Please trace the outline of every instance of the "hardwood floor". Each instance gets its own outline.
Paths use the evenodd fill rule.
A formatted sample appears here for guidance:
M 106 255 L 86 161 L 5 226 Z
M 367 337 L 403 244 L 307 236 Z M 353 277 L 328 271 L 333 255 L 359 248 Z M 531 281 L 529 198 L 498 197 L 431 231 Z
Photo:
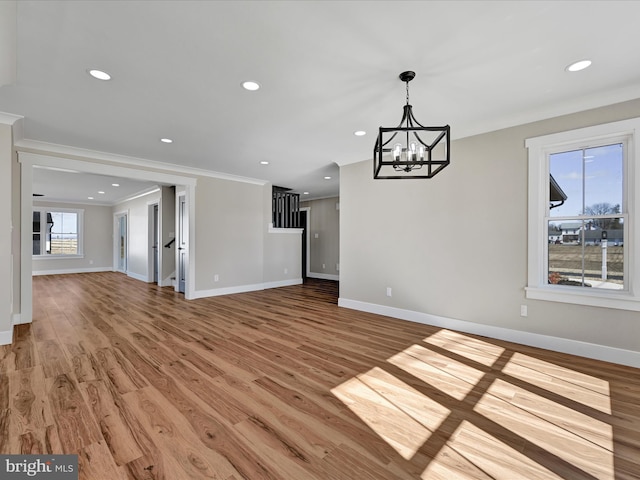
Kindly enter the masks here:
M 0 453 L 78 453 L 82 480 L 140 479 L 307 480 L 476 479 L 583 479 L 616 480 L 640 478 L 640 370 L 338 308 L 336 283 L 313 280 L 305 285 L 186 302 L 170 288 L 157 288 L 112 272 L 34 277 L 34 322 L 16 327 L 13 345 L 0 347 Z

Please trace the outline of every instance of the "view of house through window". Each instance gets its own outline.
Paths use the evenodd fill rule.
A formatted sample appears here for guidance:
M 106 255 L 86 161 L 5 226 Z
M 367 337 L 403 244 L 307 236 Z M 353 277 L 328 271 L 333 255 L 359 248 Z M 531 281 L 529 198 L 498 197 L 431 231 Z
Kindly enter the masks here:
M 550 184 L 548 201 L 549 209 L 546 221 L 548 234 L 548 276 L 550 284 L 567 285 L 590 288 L 619 289 L 625 288 L 624 248 L 625 240 L 624 162 L 624 142 L 554 153 L 549 155 Z
M 61 211 L 33 210 L 33 255 L 77 255 L 82 253 L 80 248 L 79 237 L 81 211 Z

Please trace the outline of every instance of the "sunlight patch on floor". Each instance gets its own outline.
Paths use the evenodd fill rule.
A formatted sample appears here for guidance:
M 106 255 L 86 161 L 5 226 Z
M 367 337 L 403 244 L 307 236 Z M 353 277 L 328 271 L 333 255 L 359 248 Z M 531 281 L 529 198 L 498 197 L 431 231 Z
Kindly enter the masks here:
M 600 411 L 607 414 L 611 414 L 611 407 L 609 386 L 607 382 L 596 377 L 572 370 L 519 353 L 515 353 L 507 365 L 503 368 L 503 372 L 517 378 L 571 400 Z
M 478 339 L 469 337 L 446 329 L 441 329 L 434 334 L 424 339 L 424 342 L 428 343 L 487 366 L 492 366 L 497 359 L 503 354 L 504 348 L 489 343 Z
M 452 466 L 442 461 L 434 461 L 425 469 L 421 476 L 423 480 L 466 478 L 519 479 L 543 479 L 547 480 L 562 479 L 562 477 L 554 473 L 468 421 L 464 420 L 456 430 L 447 443 L 446 447 L 455 452 L 458 457 Z M 483 473 L 481 475 L 473 471 L 478 470 Z M 513 466 L 517 464 L 517 471 Z
M 549 462 L 574 466 L 600 480 L 611 480 L 615 478 L 613 459 L 613 434 L 611 426 L 565 407 L 545 398 L 500 380 L 496 380 L 474 407 L 474 411 L 492 420 L 512 432 L 550 453 Z
M 426 427 L 431 431 L 435 431 L 450 412 L 450 410 L 397 378 L 393 375 L 378 367 L 375 367 L 368 372 L 362 375 L 358 375 L 358 379 L 389 401 L 406 414 Z
M 597 446 L 612 452 L 614 447 L 613 442 L 613 427 L 609 424 L 576 410 L 560 404 L 548 398 L 538 395 L 527 390 L 498 379 L 493 384 L 487 392 L 524 411 L 561 429 L 572 433 Z
M 391 357 L 387 361 L 426 383 L 459 400 L 463 400 L 482 377 L 484 373 L 470 366 L 444 356 L 419 345 L 414 344 L 403 351 Z
M 381 369 L 376 367 L 368 372 L 357 376 L 332 389 L 332 393 L 404 458 L 410 460 L 416 452 L 428 439 L 432 433 L 429 427 L 437 428 L 450 411 Z
M 606 418 L 611 412 L 608 382 L 587 374 L 516 352 L 448 330 L 439 330 L 419 344 L 414 344 L 387 359 L 388 363 L 411 375 L 410 385 L 383 368 L 376 367 L 345 382 L 332 390 L 333 394 L 404 458 L 409 461 L 431 437 L 435 444 L 427 447 L 433 457 L 421 475 L 422 480 L 477 479 L 560 479 L 569 474 L 601 480 L 615 480 L 613 428 Z M 495 424 L 491 434 L 483 429 L 489 421 Z M 447 435 L 446 443 L 436 443 Z

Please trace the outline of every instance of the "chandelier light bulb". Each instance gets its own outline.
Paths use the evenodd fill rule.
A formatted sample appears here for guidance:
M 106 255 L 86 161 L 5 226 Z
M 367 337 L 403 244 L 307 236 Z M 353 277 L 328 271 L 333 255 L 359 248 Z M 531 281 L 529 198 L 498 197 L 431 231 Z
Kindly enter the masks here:
M 400 143 L 396 143 L 393 148 L 392 155 L 393 161 L 397 162 L 400 161 L 402 150 L 402 146 Z
M 411 142 L 408 149 L 407 154 L 407 160 L 413 162 L 415 162 L 417 157 L 417 147 L 416 142 Z

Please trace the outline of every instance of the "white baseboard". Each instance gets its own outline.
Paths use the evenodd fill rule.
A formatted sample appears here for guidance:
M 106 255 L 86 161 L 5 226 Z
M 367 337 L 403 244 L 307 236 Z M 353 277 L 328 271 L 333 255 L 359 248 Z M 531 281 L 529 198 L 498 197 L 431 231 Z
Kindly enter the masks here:
M 288 286 L 298 285 L 303 283 L 302 279 L 300 278 L 296 278 L 298 279 L 291 279 L 271 282 L 267 282 L 263 284 L 264 289 L 276 288 Z
M 151 281 L 146 276 L 130 272 L 125 273 L 130 277 L 137 280 L 147 283 L 151 283 Z
M 307 277 L 311 278 L 322 279 L 328 280 L 339 281 L 339 275 L 327 274 L 311 272 L 309 272 L 307 276 Z
M 195 291 L 192 297 L 194 299 L 225 295 L 255 291 L 286 286 L 297 285 L 302 283 L 302 278 L 297 278 L 299 279 L 286 280 L 256 284 L 237 286 L 206 290 Z
M 516 343 L 589 358 L 640 368 L 640 352 L 622 349 L 580 341 L 487 325 L 428 314 L 424 313 L 353 300 L 343 298 L 339 298 L 338 306 L 396 318 L 429 325 Z
M 13 326 L 9 329 L 11 330 L 4 331 L 0 331 L 0 345 L 10 345 L 12 342 L 13 330 Z
M 51 275 L 65 274 L 86 273 L 103 272 L 107 272 L 113 271 L 112 267 L 93 267 L 91 268 L 79 268 L 69 269 L 49 270 L 45 270 L 33 271 L 32 276 Z
M 12 325 L 18 325 L 27 323 L 31 323 L 32 322 L 24 321 L 22 320 L 21 316 L 22 315 L 18 313 L 12 315 Z

